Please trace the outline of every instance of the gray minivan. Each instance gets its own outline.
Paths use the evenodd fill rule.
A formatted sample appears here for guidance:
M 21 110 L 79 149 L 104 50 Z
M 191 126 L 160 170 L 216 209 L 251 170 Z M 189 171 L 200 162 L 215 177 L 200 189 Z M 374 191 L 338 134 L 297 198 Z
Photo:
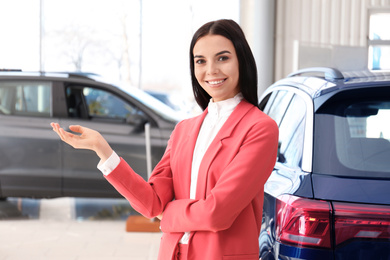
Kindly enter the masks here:
M 148 94 L 136 88 L 122 88 L 103 82 L 94 75 L 78 73 L 43 73 L 11 72 L 0 72 L 0 198 L 13 197 L 121 197 L 119 193 L 108 183 L 97 169 L 98 157 L 93 152 L 86 150 L 77 150 L 62 142 L 49 126 L 50 122 L 58 122 L 64 127 L 74 124 L 79 124 L 99 131 L 108 141 L 116 152 L 128 162 L 144 179 L 148 179 L 148 173 L 162 157 L 171 132 L 181 118 L 179 114 Z

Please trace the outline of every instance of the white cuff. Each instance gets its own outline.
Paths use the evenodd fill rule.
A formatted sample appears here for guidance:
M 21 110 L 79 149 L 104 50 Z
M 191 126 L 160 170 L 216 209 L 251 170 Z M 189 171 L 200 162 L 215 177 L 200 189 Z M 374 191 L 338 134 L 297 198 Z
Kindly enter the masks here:
M 105 161 L 103 162 L 100 160 L 97 166 L 97 167 L 105 176 L 109 175 L 119 164 L 120 162 L 120 158 L 113 150 L 113 152 L 109 158 Z

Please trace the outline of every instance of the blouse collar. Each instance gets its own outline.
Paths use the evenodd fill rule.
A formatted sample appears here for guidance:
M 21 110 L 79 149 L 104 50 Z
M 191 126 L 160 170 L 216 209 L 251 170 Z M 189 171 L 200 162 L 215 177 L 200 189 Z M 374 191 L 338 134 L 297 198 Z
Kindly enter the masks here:
M 243 97 L 242 93 L 238 93 L 237 95 L 232 98 L 216 102 L 213 102 L 211 98 L 210 101 L 208 105 L 208 114 L 213 117 L 218 118 L 226 114 L 230 114 L 241 101 L 242 101 Z

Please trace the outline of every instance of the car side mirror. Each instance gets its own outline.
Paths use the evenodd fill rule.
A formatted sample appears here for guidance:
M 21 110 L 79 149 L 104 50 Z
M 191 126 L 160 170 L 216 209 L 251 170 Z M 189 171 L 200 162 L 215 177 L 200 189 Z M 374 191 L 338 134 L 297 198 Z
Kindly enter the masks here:
M 135 131 L 139 131 L 143 130 L 145 123 L 148 121 L 146 117 L 142 114 L 138 113 L 136 113 L 129 115 L 126 119 L 126 123 L 129 124 L 134 125 L 135 129 Z

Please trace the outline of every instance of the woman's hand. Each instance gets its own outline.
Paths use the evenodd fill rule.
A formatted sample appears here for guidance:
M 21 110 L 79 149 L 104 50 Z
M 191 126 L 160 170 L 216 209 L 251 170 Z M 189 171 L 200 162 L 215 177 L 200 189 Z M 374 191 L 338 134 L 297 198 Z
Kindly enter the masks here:
M 80 135 L 76 135 L 66 131 L 60 127 L 58 123 L 51 123 L 53 130 L 58 134 L 62 141 L 66 142 L 68 144 L 77 149 L 87 149 L 95 151 L 102 161 L 107 160 L 111 155 L 113 151 L 107 142 L 100 133 L 94 130 L 77 125 L 73 125 L 69 126 L 70 130 L 77 133 L 80 133 Z

